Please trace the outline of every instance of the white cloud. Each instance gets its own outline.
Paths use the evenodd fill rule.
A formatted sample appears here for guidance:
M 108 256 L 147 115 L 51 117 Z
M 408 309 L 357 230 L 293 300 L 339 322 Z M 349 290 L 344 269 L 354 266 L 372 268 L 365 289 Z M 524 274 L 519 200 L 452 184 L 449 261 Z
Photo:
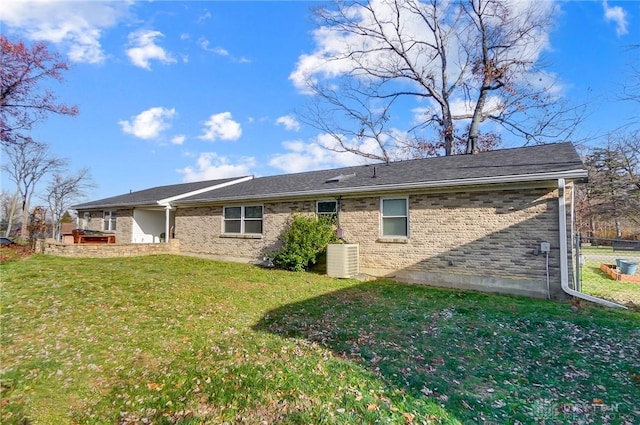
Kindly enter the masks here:
M 279 124 L 284 125 L 285 129 L 291 131 L 298 131 L 300 128 L 300 124 L 293 115 L 285 115 L 287 116 L 282 116 L 276 119 L 276 124 Z
M 282 144 L 286 151 L 286 153 L 274 155 L 269 161 L 269 165 L 287 173 L 291 173 L 358 165 L 369 162 L 364 158 L 348 152 L 339 152 L 330 149 L 338 149 L 337 142 L 333 137 L 327 134 L 322 134 L 317 136 L 316 140 L 309 142 L 299 141 L 301 140 L 283 142 Z M 359 147 L 364 151 L 375 151 L 375 146 L 364 144 Z
M 251 59 L 247 58 L 243 56 L 237 57 L 233 55 L 226 49 L 220 46 L 211 47 L 210 41 L 203 37 L 198 38 L 198 44 L 204 51 L 212 53 L 219 56 L 225 57 L 232 61 L 232 62 L 244 64 L 245 63 L 251 63 Z
M 249 170 L 257 164 L 254 157 L 242 157 L 238 159 L 236 163 L 232 163 L 228 157 L 221 156 L 214 152 L 201 152 L 197 160 L 195 166 L 188 166 L 182 169 L 177 170 L 179 173 L 184 174 L 183 181 L 189 182 L 224 178 L 245 176 L 252 174 Z
M 618 6 L 614 6 L 610 7 L 607 1 L 603 1 L 604 17 L 606 22 L 611 22 L 615 23 L 616 27 L 616 34 L 620 36 L 628 33 L 628 28 L 627 13 L 622 7 Z
M 40 0 L 36 1 L 5 1 L 2 5 L 2 24 L 31 40 L 41 40 L 57 44 L 67 51 L 70 60 L 74 62 L 94 63 L 102 63 L 106 58 L 106 54 L 103 50 L 100 41 L 103 31 L 114 26 L 127 17 L 132 2 L 66 2 L 51 0 Z
M 199 24 L 209 19 L 211 19 L 212 15 L 208 10 L 204 10 L 206 11 L 200 16 L 198 18 L 195 22 Z
M 141 139 L 148 140 L 157 138 L 161 132 L 171 127 L 171 122 L 175 114 L 175 109 L 170 109 L 159 107 L 153 107 L 142 112 L 136 116 L 132 117 L 131 121 L 121 120 L 119 123 L 123 131 Z
M 134 65 L 151 71 L 150 60 L 156 60 L 167 64 L 177 62 L 172 56 L 155 42 L 157 37 L 163 37 L 162 33 L 158 31 L 148 30 L 139 30 L 129 34 L 128 39 L 130 48 L 126 49 L 126 54 Z
M 186 137 L 185 135 L 177 135 L 173 137 L 172 136 L 171 142 L 172 144 L 181 145 L 185 143 Z
M 209 40 L 208 40 L 203 37 L 201 37 L 198 41 L 198 43 L 202 49 L 208 52 L 211 52 L 221 56 L 229 56 L 229 52 L 225 49 L 219 46 L 214 47 L 210 47 L 210 43 Z
M 211 115 L 209 119 L 205 124 L 205 128 L 203 129 L 203 133 L 199 138 L 203 140 L 214 141 L 219 139 L 222 140 L 236 140 L 240 138 L 242 134 L 242 130 L 240 124 L 232 119 L 232 116 L 230 112 L 225 112 Z

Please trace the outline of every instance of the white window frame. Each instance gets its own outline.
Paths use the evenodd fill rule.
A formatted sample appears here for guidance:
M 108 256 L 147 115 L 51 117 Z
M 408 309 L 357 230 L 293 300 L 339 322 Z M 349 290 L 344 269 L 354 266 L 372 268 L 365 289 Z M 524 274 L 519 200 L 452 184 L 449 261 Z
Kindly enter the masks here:
M 117 225 L 117 210 L 103 210 L 103 231 L 107 231 L 112 232 L 116 231 Z
M 317 216 L 337 216 L 338 212 L 338 200 L 334 199 L 322 199 L 324 200 L 320 200 L 316 201 L 316 211 L 315 211 Z M 333 212 L 320 212 L 319 209 L 319 204 L 321 204 L 322 203 L 333 203 L 335 204 L 335 208 Z
M 246 235 L 244 234 L 260 235 L 264 232 L 264 205 L 231 205 L 223 207 L 222 222 L 222 234 L 227 235 Z M 248 221 L 261 221 L 261 233 L 246 232 L 245 227 L 245 223 Z M 240 232 L 226 232 L 226 221 L 240 221 Z M 229 208 L 241 208 L 241 214 L 239 218 L 234 218 L 226 219 L 226 210 Z M 245 212 L 246 208 L 254 208 L 259 207 L 261 211 L 261 215 L 260 218 L 248 217 L 247 218 Z
M 410 213 L 409 208 L 409 197 L 380 197 L 380 237 L 388 239 L 408 239 L 410 235 L 410 222 L 409 217 Z M 406 235 L 384 235 L 384 218 L 405 218 L 406 222 Z M 391 200 L 404 200 L 406 207 L 406 216 L 384 216 L 384 201 L 388 201 Z

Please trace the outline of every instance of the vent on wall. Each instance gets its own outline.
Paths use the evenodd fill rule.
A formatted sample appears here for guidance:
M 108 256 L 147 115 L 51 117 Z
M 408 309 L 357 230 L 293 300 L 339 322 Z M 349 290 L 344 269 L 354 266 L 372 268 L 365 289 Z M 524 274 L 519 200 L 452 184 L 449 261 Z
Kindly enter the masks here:
M 327 273 L 330 277 L 345 278 L 355 277 L 359 272 L 359 244 L 330 244 L 327 248 Z

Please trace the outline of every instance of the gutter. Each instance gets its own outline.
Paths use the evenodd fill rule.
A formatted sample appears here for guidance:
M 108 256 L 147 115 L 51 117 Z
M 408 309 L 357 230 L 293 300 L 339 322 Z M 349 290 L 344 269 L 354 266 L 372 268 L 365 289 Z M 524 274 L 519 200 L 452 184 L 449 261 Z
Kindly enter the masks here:
M 587 177 L 587 171 L 582 169 L 564 171 L 529 174 L 472 178 L 449 180 L 423 181 L 408 183 L 402 183 L 354 187 L 344 187 L 329 189 L 318 189 L 278 193 L 242 195 L 220 198 L 185 200 L 178 203 L 183 204 L 193 204 L 213 202 L 277 199 L 293 197 L 316 196 L 320 195 L 324 196 L 333 194 L 344 195 L 398 190 L 425 189 L 431 188 L 450 187 L 468 186 L 490 184 L 530 182 L 554 180 L 562 178 L 574 179 Z
M 568 270 L 568 261 L 567 257 L 568 253 L 567 242 L 566 223 L 565 178 L 559 178 L 558 182 L 559 222 L 560 252 L 560 261 L 561 287 L 567 294 L 595 303 L 609 307 L 628 309 L 627 307 L 610 301 L 579 292 L 569 287 Z

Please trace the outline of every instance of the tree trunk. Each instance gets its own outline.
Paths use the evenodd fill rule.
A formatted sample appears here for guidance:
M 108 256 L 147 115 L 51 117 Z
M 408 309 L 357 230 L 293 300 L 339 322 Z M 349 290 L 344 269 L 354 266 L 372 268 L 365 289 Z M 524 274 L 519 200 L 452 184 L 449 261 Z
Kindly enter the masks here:
M 29 236 L 28 223 L 29 225 L 29 212 L 30 196 L 23 198 L 22 207 L 22 219 L 20 236 L 23 238 L 28 238 Z
M 9 214 L 8 219 L 7 228 L 5 233 L 5 237 L 9 237 L 13 224 L 13 220 L 17 207 L 18 196 L 18 192 L 16 192 L 13 197 Z

